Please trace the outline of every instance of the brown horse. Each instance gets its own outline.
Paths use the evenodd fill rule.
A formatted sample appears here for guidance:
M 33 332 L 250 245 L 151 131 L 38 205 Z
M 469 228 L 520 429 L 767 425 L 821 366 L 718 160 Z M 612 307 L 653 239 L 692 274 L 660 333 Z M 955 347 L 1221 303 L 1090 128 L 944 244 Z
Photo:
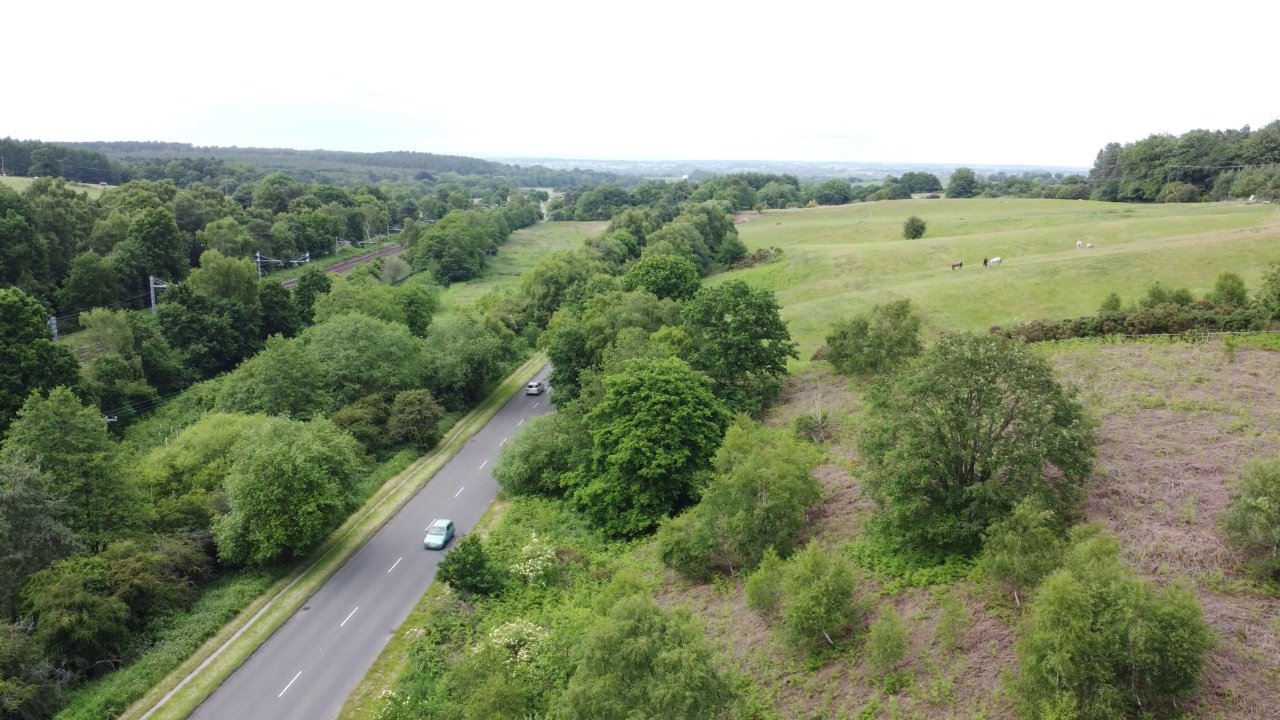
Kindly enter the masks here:
M 959 269 L 963 267 L 963 261 L 955 261 L 950 264 L 951 270 Z

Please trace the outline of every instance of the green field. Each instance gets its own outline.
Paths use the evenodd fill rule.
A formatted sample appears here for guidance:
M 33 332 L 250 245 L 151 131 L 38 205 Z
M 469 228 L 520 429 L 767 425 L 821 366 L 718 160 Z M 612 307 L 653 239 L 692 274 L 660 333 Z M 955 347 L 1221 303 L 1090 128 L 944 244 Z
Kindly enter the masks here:
M 481 277 L 471 281 L 452 284 L 443 296 L 446 309 L 456 309 L 471 305 L 479 297 L 489 291 L 515 285 L 522 273 L 532 268 L 541 257 L 554 251 L 581 248 L 585 240 L 602 233 L 608 222 L 539 222 L 533 226 L 516 231 L 499 249 L 490 266 Z
M 919 306 L 929 333 L 952 329 L 976 331 L 1026 320 L 1091 315 L 1110 291 L 1132 301 L 1155 280 L 1204 294 L 1221 271 L 1238 272 L 1253 286 L 1269 263 L 1280 260 L 1280 213 L 1274 205 L 1225 203 L 1130 205 L 1084 201 L 1009 199 L 905 200 L 740 215 L 739 233 L 749 249 L 780 246 L 785 254 L 774 262 L 710 279 L 712 283 L 735 277 L 775 290 L 804 360 L 821 342 L 833 321 L 890 298 L 907 297 Z M 912 241 L 901 239 L 902 221 L 914 213 L 929 222 L 925 238 Z M 1000 267 L 983 268 L 983 257 L 1002 257 Z M 1076 250 L 1076 240 L 1096 245 L 1092 250 Z M 963 270 L 950 271 L 951 261 L 964 261 Z
M 0 176 L 0 184 L 7 185 L 20 193 L 27 188 L 36 178 L 5 176 Z M 66 183 L 73 188 L 87 193 L 90 198 L 96 198 L 107 188 L 98 185 L 72 182 Z

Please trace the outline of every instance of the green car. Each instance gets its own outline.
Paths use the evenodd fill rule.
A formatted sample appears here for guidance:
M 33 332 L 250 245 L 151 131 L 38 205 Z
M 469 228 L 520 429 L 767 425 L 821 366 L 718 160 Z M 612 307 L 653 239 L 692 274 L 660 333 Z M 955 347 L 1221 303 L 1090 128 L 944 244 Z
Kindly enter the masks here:
M 455 532 L 455 527 L 451 520 L 445 519 L 438 519 L 427 528 L 424 543 L 424 548 L 430 550 L 442 550 L 454 536 Z

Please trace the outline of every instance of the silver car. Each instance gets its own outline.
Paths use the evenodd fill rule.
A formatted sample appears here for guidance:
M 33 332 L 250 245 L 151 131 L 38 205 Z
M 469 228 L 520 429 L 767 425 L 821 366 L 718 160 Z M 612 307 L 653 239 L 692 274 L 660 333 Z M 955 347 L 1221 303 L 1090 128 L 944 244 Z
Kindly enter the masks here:
M 541 381 L 530 381 L 526 386 L 525 391 L 526 395 L 540 395 L 546 390 L 546 385 Z
M 442 550 L 455 535 L 455 527 L 451 520 L 445 519 L 438 519 L 431 524 L 426 530 L 426 536 L 424 540 L 424 548 L 430 550 Z

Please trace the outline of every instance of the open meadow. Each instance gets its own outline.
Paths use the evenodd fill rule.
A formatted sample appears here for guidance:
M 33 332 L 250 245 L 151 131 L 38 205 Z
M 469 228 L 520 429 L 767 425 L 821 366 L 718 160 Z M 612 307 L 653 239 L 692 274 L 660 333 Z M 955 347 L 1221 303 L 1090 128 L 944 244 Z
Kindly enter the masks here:
M 921 199 L 739 214 L 739 234 L 749 250 L 779 246 L 785 254 L 771 263 L 709 279 L 710 284 L 735 277 L 775 291 L 804 361 L 821 342 L 834 321 L 888 299 L 905 296 L 920 308 L 927 335 L 950 329 L 983 331 L 993 325 L 1092 314 L 1109 292 L 1118 292 L 1126 302 L 1136 299 L 1154 281 L 1204 294 L 1221 271 L 1237 272 L 1252 286 L 1269 263 L 1280 260 L 1280 205 L 1221 203 L 1132 205 L 1085 201 L 1006 199 Z M 929 224 L 924 238 L 905 241 L 901 235 L 903 221 L 916 214 Z M 1002 257 L 1000 267 L 983 268 L 982 258 Z M 1095 244 L 1093 249 L 1076 250 L 1076 241 Z M 964 268 L 951 271 L 952 261 L 963 261 Z
M 602 233 L 608 222 L 538 222 L 533 226 L 515 231 L 505 243 L 500 246 L 488 269 L 480 277 L 467 282 L 455 283 L 443 295 L 445 310 L 454 310 L 469 306 L 478 298 L 490 290 L 512 287 L 518 283 L 521 275 L 535 265 L 543 256 L 557 251 L 581 248 L 585 240 Z
M 0 176 L 0 183 L 8 186 L 16 191 L 21 192 L 27 188 L 37 178 L 8 176 Z M 88 194 L 91 199 L 96 199 L 102 192 L 109 188 L 93 184 L 74 182 L 67 182 L 68 186 L 78 191 L 82 191 Z

